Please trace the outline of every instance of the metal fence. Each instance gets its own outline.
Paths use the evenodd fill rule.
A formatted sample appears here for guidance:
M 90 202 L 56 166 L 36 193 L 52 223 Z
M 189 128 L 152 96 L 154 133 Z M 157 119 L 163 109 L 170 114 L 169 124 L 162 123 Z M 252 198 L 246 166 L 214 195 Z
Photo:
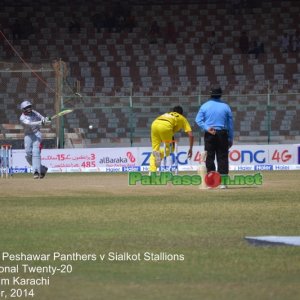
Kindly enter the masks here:
M 200 106 L 204 102 L 209 98 L 209 95 L 202 95 L 167 96 L 144 96 L 100 97 L 96 96 L 92 97 L 84 97 L 82 102 L 75 104 L 75 114 L 67 115 L 65 124 L 67 131 L 72 131 L 72 127 L 79 127 L 83 128 L 84 137 L 89 144 L 101 144 L 101 138 L 103 143 L 108 143 L 111 139 L 111 144 L 123 138 L 131 145 L 139 144 L 141 139 L 149 139 L 151 122 L 158 116 L 163 113 L 170 111 L 176 105 L 182 105 L 185 115 L 191 124 L 193 128 L 196 139 L 200 144 L 202 134 L 194 122 L 196 116 Z M 235 128 L 235 139 L 237 143 L 273 143 L 294 142 L 298 140 L 300 135 L 299 115 L 300 107 L 300 94 L 276 94 L 268 93 L 264 94 L 230 95 L 224 94 L 222 98 L 231 106 L 233 112 Z M 89 130 L 89 125 L 93 125 L 93 130 Z M 184 133 L 179 135 L 183 137 Z
M 74 112 L 58 120 L 50 129 L 55 135 L 55 141 L 47 145 L 54 147 L 66 147 L 74 132 L 80 132 L 84 141 L 81 146 L 99 146 L 123 144 L 134 146 L 149 142 L 151 122 L 159 115 L 169 111 L 176 105 L 181 105 L 187 118 L 193 127 L 196 139 L 200 144 L 202 134 L 194 123 L 196 115 L 201 104 L 209 98 L 209 83 L 199 81 L 193 85 L 187 82 L 186 86 L 181 85 L 173 85 L 161 83 L 150 87 L 137 85 L 129 80 L 124 81 L 124 86 L 96 87 L 81 86 L 75 79 L 67 79 L 63 65 L 60 60 L 55 68 L 54 62 L 38 63 L 28 65 L 13 63 L 0 63 L 0 110 L 1 128 L 0 139 L 3 143 L 8 140 L 20 139 L 20 135 L 15 134 L 5 128 L 2 124 L 18 124 L 20 112 L 18 106 L 23 98 L 29 98 L 33 100 L 35 108 L 43 114 L 49 116 L 64 108 L 75 108 Z M 285 87 L 284 81 L 281 86 L 270 81 L 251 82 L 247 81 L 244 85 L 223 83 L 222 87 L 224 91 L 223 99 L 228 102 L 232 109 L 234 117 L 236 143 L 264 143 L 299 142 L 300 130 L 299 118 L 300 104 L 300 94 L 289 87 Z M 80 92 L 82 97 L 73 96 L 76 92 Z M 184 138 L 184 133 L 178 135 Z M 94 126 L 91 130 L 88 125 Z

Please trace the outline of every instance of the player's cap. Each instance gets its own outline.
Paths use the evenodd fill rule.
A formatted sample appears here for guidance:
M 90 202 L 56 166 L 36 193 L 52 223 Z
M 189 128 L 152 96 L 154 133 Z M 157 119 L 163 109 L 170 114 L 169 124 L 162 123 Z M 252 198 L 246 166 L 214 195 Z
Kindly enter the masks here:
M 222 94 L 222 90 L 220 86 L 214 86 L 213 88 L 212 86 L 211 92 L 211 96 L 214 97 L 220 97 Z
M 20 106 L 21 109 L 24 110 L 27 108 L 32 106 L 32 104 L 30 100 L 23 100 Z

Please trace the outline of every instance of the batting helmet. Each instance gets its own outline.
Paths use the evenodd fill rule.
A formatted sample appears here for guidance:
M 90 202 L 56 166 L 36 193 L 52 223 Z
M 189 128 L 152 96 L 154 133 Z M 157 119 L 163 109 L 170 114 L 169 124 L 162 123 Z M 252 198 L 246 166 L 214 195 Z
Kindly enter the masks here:
M 30 106 L 32 106 L 32 104 L 30 100 L 23 100 L 23 101 L 20 106 L 21 109 L 24 110 Z
M 30 100 L 25 100 L 21 103 L 20 107 L 22 110 L 23 114 L 25 114 L 26 115 L 31 113 L 32 111 L 32 104 Z

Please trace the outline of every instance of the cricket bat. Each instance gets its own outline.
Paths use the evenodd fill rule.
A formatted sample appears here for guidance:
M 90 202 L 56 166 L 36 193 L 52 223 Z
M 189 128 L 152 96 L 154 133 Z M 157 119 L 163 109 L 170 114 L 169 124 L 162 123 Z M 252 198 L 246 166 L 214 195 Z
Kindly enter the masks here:
M 54 115 L 50 118 L 48 119 L 52 120 L 59 117 L 64 116 L 66 114 L 73 112 L 73 109 L 67 109 L 63 110 L 60 112 Z
M 207 173 L 206 163 L 207 151 L 205 151 L 201 153 L 201 155 L 197 172 L 201 177 L 201 185 L 199 185 L 199 189 L 207 189 L 207 186 L 205 182 L 205 177 Z

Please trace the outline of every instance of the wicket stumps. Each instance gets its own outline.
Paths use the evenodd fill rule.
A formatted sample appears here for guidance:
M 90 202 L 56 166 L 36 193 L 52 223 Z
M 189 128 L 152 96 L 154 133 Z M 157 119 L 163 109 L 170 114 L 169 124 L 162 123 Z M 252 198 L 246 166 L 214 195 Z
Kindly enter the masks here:
M 176 140 L 173 140 L 169 141 L 163 141 L 163 145 L 164 149 L 163 154 L 164 152 L 163 162 L 161 168 L 162 171 L 170 171 L 175 173 L 173 174 L 178 174 L 178 156 L 177 158 L 178 152 L 178 144 Z M 170 153 L 171 154 L 167 155 L 167 147 L 169 147 L 169 151 Z M 169 165 L 168 163 L 169 160 Z
M 2 145 L 1 144 L 0 161 L 0 166 L 1 178 L 8 178 L 12 176 L 13 175 L 13 171 L 12 152 L 12 145 L 6 144 Z

